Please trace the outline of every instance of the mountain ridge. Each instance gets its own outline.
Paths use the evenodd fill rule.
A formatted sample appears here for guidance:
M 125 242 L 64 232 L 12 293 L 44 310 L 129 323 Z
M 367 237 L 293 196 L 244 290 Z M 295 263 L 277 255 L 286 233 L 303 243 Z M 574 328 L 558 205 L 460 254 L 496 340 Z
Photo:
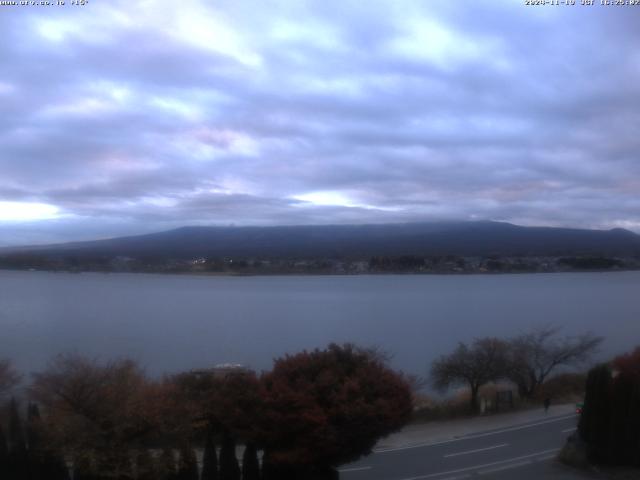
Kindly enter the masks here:
M 596 230 L 560 227 L 532 227 L 492 221 L 443 221 L 412 223 L 327 225 L 239 226 L 186 226 L 161 232 L 97 240 L 38 246 L 11 247 L 0 250 L 0 254 L 31 253 L 53 256 L 115 256 L 138 257 L 149 256 L 182 259 L 201 257 L 308 258 L 364 258 L 375 256 L 417 255 L 422 256 L 445 255 L 483 256 L 490 255 L 534 256 L 589 255 L 640 255 L 640 235 L 625 229 Z

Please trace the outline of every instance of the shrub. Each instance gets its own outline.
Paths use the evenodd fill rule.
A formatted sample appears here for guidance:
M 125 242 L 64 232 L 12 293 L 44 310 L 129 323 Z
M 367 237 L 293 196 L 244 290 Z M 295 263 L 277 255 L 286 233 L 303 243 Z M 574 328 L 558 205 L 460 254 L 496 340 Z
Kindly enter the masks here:
M 593 368 L 588 374 L 586 387 L 585 402 L 578 430 L 581 437 L 586 443 L 588 457 L 591 462 L 604 464 L 640 466 L 640 348 L 631 353 L 618 357 L 612 362 L 613 370 L 610 365 L 604 364 Z
M 541 401 L 546 398 L 552 399 L 556 402 L 566 401 L 569 402 L 575 402 L 580 401 L 584 398 L 586 378 L 586 374 L 580 373 L 564 373 L 555 376 L 546 381 L 540 388 L 536 395 L 536 399 Z
M 327 349 L 301 353 L 276 360 L 273 370 L 264 376 L 265 414 L 262 444 L 266 446 L 265 454 L 269 461 L 275 464 L 324 468 L 336 466 L 356 459 L 370 452 L 378 439 L 401 428 L 410 418 L 412 411 L 412 394 L 408 383 L 405 378 L 392 371 L 373 353 L 348 344 L 343 346 L 332 344 Z

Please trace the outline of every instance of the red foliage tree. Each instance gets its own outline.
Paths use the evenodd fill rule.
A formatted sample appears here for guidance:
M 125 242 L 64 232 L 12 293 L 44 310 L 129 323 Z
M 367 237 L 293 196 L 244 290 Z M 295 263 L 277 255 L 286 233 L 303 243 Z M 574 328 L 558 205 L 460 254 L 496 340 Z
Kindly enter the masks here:
M 622 375 L 633 377 L 640 380 L 640 347 L 636 347 L 634 351 L 617 357 L 613 362 L 614 368 L 618 370 Z
M 408 420 L 412 411 L 412 394 L 407 380 L 390 369 L 370 351 L 357 348 L 349 344 L 342 346 L 332 344 L 327 349 L 301 353 L 276 360 L 273 370 L 263 377 L 264 412 L 261 444 L 264 445 L 266 461 L 273 465 L 322 469 L 353 461 L 371 451 L 378 439 L 400 429 Z
M 167 378 L 164 385 L 166 398 L 163 403 L 167 411 L 166 417 L 168 421 L 176 423 L 170 428 L 188 437 L 204 437 L 211 432 L 230 434 L 235 439 L 243 441 L 253 441 L 258 434 L 260 417 L 263 404 L 260 382 L 255 373 L 245 370 L 219 377 L 212 372 L 186 372 Z

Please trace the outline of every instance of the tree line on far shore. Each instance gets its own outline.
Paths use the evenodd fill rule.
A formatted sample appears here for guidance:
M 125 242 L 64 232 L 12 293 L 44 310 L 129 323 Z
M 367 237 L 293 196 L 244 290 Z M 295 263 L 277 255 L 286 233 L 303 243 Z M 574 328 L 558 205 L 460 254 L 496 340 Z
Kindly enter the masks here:
M 189 371 L 154 380 L 147 377 L 138 364 L 130 360 L 99 362 L 77 354 L 57 356 L 43 371 L 35 374 L 27 390 L 29 402 L 25 428 L 16 400 L 9 404 L 7 435 L 0 427 L 0 478 L 10 480 L 66 480 L 71 477 L 67 467 L 72 466 L 74 480 L 191 480 L 322 479 L 337 478 L 336 467 L 369 453 L 379 438 L 399 429 L 409 420 L 412 412 L 412 394 L 409 382 L 405 376 L 390 369 L 375 350 L 332 344 L 328 348 L 286 356 L 275 361 L 273 369 L 260 375 L 245 369 Z M 0 389 L 6 391 L 20 380 L 8 361 L 0 362 Z M 237 445 L 245 446 L 241 466 L 236 457 Z M 196 449 L 203 451 L 202 468 L 198 468 Z

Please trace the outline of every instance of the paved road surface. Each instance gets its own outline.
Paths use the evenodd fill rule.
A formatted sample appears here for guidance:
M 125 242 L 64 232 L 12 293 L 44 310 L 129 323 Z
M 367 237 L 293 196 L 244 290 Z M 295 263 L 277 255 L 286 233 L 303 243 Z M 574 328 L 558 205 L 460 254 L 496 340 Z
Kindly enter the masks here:
M 340 468 L 341 480 L 460 480 L 470 478 L 533 480 L 572 480 L 585 479 L 584 475 L 558 464 L 555 457 L 569 435 L 575 430 L 577 419 L 575 413 L 545 418 L 532 422 L 465 436 L 456 439 L 435 443 L 429 443 L 379 450 L 355 463 Z

